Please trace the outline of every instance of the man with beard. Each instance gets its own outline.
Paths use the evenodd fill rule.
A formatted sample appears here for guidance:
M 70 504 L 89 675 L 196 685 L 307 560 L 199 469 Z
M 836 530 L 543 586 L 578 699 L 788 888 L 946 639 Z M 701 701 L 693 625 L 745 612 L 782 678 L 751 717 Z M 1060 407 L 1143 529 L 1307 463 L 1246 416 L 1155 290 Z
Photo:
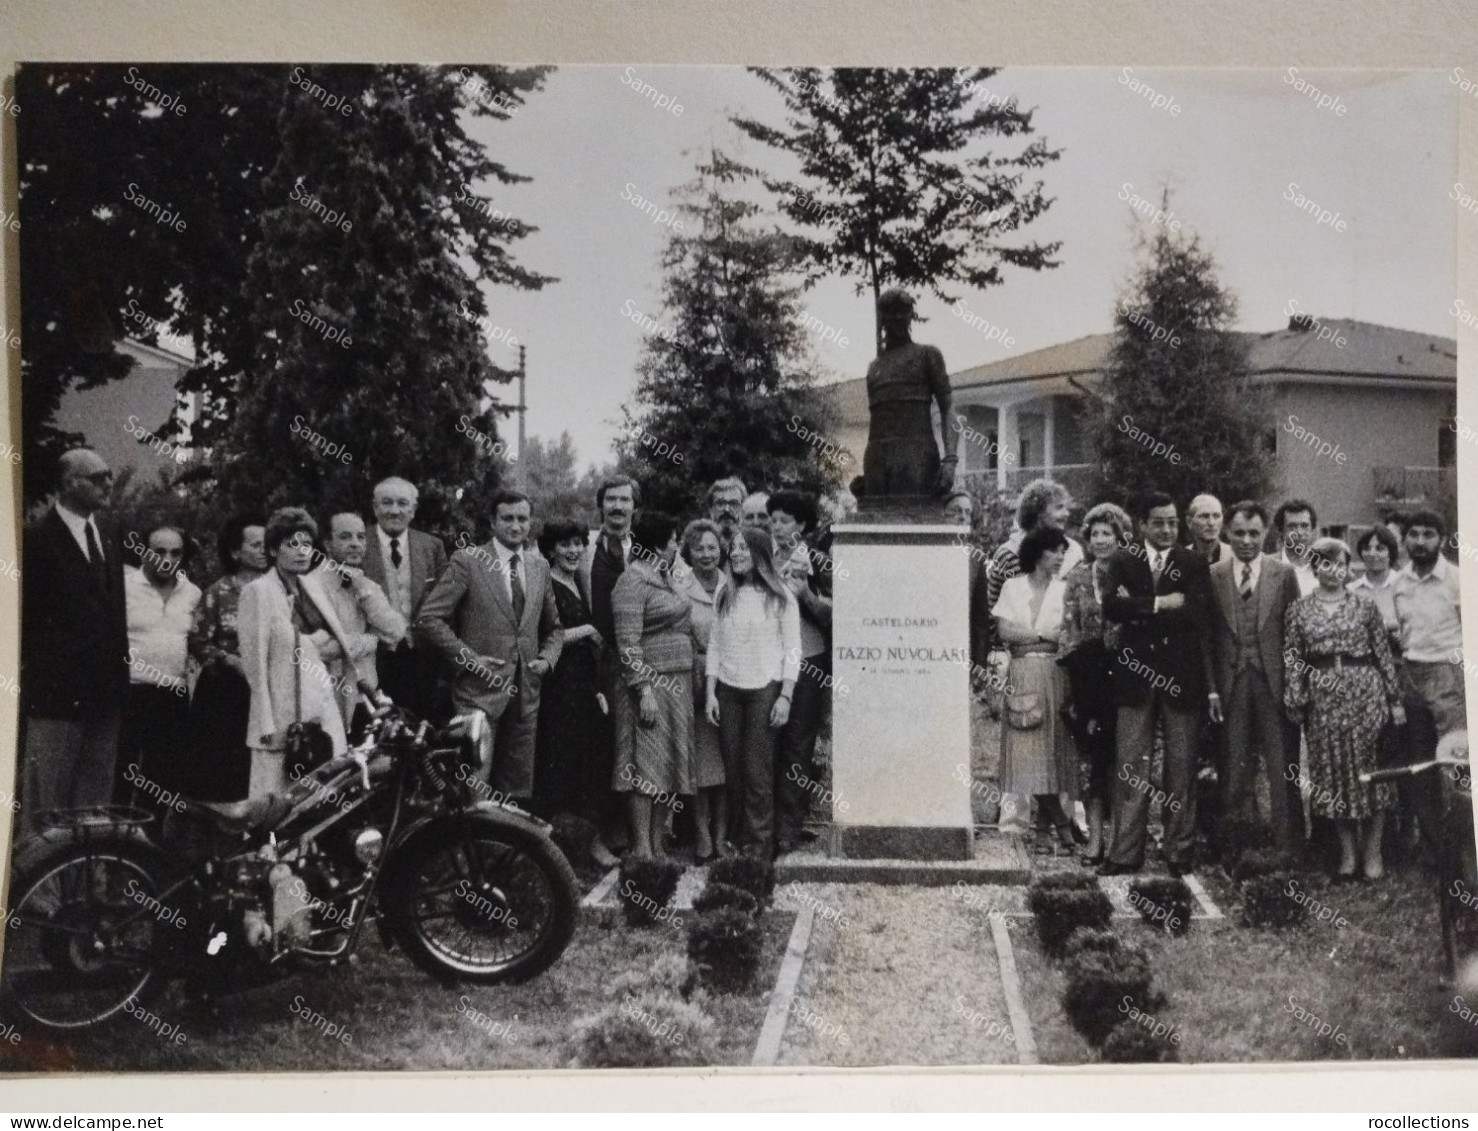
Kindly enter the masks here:
M 720 527 L 724 534 L 725 548 L 732 539 L 733 532 L 740 527 L 743 504 L 748 492 L 742 480 L 731 476 L 714 481 L 708 492 L 709 519 Z
M 1439 553 L 1446 534 L 1444 518 L 1431 510 L 1420 510 L 1409 517 L 1404 542 L 1410 560 L 1407 569 L 1396 579 L 1393 600 L 1399 625 L 1403 695 L 1408 721 L 1406 755 L 1408 763 L 1432 759 L 1439 737 L 1466 728 L 1459 584 L 1459 569 Z M 1431 775 L 1423 775 L 1414 781 L 1413 801 L 1423 838 L 1434 853 L 1438 846 L 1439 782 Z

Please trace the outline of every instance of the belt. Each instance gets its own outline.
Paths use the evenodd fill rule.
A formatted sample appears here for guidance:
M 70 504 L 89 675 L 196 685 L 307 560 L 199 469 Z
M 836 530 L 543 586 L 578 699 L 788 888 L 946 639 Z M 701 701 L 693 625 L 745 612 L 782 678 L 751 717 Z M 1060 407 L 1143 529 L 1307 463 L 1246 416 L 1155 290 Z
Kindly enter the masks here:
M 1319 670 L 1326 670 L 1330 669 L 1339 670 L 1344 666 L 1375 666 L 1374 657 L 1367 655 L 1356 655 L 1339 653 L 1331 655 L 1311 657 L 1307 662 L 1311 668 Z
M 1036 654 L 1047 655 L 1055 654 L 1058 650 L 1057 645 L 1047 642 L 1038 642 L 1036 643 L 1011 645 L 1009 650 L 1011 655 L 1016 657 Z

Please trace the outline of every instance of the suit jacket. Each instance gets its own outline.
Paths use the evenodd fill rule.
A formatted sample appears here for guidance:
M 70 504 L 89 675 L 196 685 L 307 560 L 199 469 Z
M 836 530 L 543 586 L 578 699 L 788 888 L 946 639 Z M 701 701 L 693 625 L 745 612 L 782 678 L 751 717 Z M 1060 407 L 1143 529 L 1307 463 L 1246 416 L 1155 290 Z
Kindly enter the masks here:
M 54 506 L 41 520 L 24 531 L 21 584 L 22 605 L 20 678 L 25 714 L 54 718 L 82 719 L 120 709 L 128 689 L 127 636 L 123 570 L 125 551 L 117 529 L 100 515 L 94 517 L 107 571 L 101 581 Z
M 453 696 L 458 709 L 479 708 L 496 721 L 515 696 L 525 719 L 537 712 L 541 678 L 528 670 L 528 663 L 543 658 L 551 670 L 560 656 L 563 637 L 547 562 L 526 550 L 522 554 L 525 603 L 523 617 L 516 620 L 504 575 L 489 564 L 498 561 L 492 541 L 481 546 L 455 552 L 441 577 L 423 603 L 415 627 L 418 641 L 435 650 L 454 669 Z M 480 656 L 491 656 L 504 662 L 502 666 L 477 670 Z
M 238 613 L 238 633 L 240 652 L 251 694 L 246 742 L 252 748 L 262 748 L 262 735 L 275 735 L 274 749 L 280 748 L 289 725 L 296 720 L 318 722 L 331 739 L 335 756 L 344 753 L 346 741 L 338 691 L 341 685 L 309 636 L 295 633 L 288 596 L 275 568 L 242 589 Z M 324 651 L 331 657 L 343 656 L 346 635 L 318 574 L 304 574 L 299 579 L 301 590 L 322 616 L 335 641 Z M 301 712 L 294 704 L 300 694 Z
M 1209 591 L 1207 560 L 1198 552 L 1179 547 L 1170 549 L 1158 585 L 1154 580 L 1142 542 L 1116 551 L 1107 560 L 1103 590 L 1103 617 L 1123 627 L 1113 657 L 1115 697 L 1120 705 L 1139 705 L 1148 701 L 1155 679 L 1177 709 L 1201 711 L 1206 707 L 1207 633 Z M 1182 609 L 1153 612 L 1155 597 L 1181 592 L 1186 598 Z M 1129 596 L 1118 593 L 1122 586 Z
M 581 569 L 589 596 L 592 623 L 601 635 L 607 651 L 614 651 L 615 630 L 612 595 L 616 582 L 624 571 L 627 563 L 625 554 L 611 554 L 606 546 L 604 529 L 599 529 L 595 534 L 582 560 Z
M 416 529 L 408 529 L 411 588 L 411 616 L 414 621 L 426 596 L 447 565 L 446 550 L 439 538 Z M 386 593 L 390 592 L 386 572 L 389 564 L 382 557 L 377 524 L 370 524 L 367 529 L 366 554 L 363 567 L 365 575 Z
M 1257 606 L 1257 649 L 1274 699 L 1281 704 L 1284 694 L 1284 628 L 1286 608 L 1299 598 L 1298 580 L 1292 568 L 1267 555 L 1263 555 L 1257 583 L 1252 600 Z M 1208 683 L 1224 698 L 1228 698 L 1236 668 L 1236 610 L 1241 601 L 1235 575 L 1238 564 L 1233 554 L 1225 554 L 1209 571 L 1212 598 L 1210 624 L 1211 647 L 1208 651 Z
M 320 583 L 340 622 L 350 653 L 346 666 L 346 659 L 333 648 L 324 657 L 330 672 L 340 683 L 339 691 L 341 711 L 347 729 L 359 696 L 356 676 L 378 688 L 377 649 L 382 644 L 389 646 L 405 636 L 407 623 L 391 606 L 381 587 L 367 577 L 362 570 L 325 563 L 312 574 Z

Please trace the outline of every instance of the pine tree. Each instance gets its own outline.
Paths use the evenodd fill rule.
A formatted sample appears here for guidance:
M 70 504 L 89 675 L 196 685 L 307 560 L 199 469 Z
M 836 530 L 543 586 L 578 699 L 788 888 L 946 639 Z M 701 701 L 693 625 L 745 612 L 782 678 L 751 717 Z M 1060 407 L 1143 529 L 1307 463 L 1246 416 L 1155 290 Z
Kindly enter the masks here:
M 946 288 L 955 283 L 982 290 L 1003 282 L 1002 265 L 1037 270 L 1054 266 L 1060 242 L 1012 244 L 1005 241 L 1049 208 L 1041 180 L 1027 181 L 1027 174 L 1060 156 L 1039 138 L 1011 157 L 987 149 L 966 153 L 976 142 L 1033 134 L 1033 112 L 978 87 L 998 73 L 995 69 L 750 68 L 752 72 L 783 95 L 788 115 L 786 130 L 744 116 L 732 119 L 747 135 L 792 155 L 800 164 L 800 178 L 766 177 L 763 183 L 778 196 L 779 209 L 804 231 L 799 241 L 812 281 L 831 274 L 858 275 L 857 294 L 870 289 L 874 306 L 886 286 L 927 289 L 946 302 L 956 302 Z M 876 351 L 882 351 L 881 325 L 875 319 Z
M 737 474 L 752 488 L 790 484 L 816 491 L 836 485 L 836 476 L 807 435 L 830 436 L 836 420 L 829 396 L 815 385 L 817 372 L 800 319 L 799 286 L 787 278 L 796 263 L 794 242 L 776 229 L 762 230 L 754 221 L 761 207 L 741 197 L 735 187 L 754 173 L 715 151 L 708 163 L 697 166 L 698 177 L 681 190 L 678 207 L 692 234 L 674 233 L 663 256 L 665 308 L 658 327 L 646 336 L 633 406 L 626 409 L 617 451 L 619 465 L 641 481 L 645 505 L 683 514 L 702 511 L 707 487 L 714 479 Z
M 1198 493 L 1212 493 L 1225 502 L 1264 497 L 1269 485 L 1264 439 L 1272 429 L 1266 394 L 1250 382 L 1246 345 L 1230 329 L 1236 317 L 1236 299 L 1219 284 L 1212 255 L 1202 249 L 1198 237 L 1159 229 L 1145 242 L 1145 258 L 1116 304 L 1114 341 L 1103 380 L 1083 409 L 1089 434 L 1098 437 L 1100 466 L 1097 496 L 1132 505 L 1148 490 L 1166 490 L 1182 509 Z

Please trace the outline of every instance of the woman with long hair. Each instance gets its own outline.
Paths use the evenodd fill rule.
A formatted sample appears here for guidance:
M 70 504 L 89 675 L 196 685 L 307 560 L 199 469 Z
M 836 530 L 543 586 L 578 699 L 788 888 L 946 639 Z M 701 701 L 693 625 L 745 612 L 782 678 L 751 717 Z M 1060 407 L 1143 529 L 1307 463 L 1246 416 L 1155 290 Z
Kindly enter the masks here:
M 743 528 L 735 532 L 730 550 L 730 582 L 719 591 L 709 648 L 706 715 L 718 727 L 729 793 L 730 824 L 739 815 L 743 851 L 769 860 L 774 854 L 775 751 L 778 734 L 787 722 L 801 658 L 800 620 L 797 600 L 776 569 L 771 535 L 759 529 Z
M 190 779 L 183 792 L 199 801 L 232 802 L 247 798 L 252 758 L 247 742 L 251 696 L 238 641 L 238 610 L 243 589 L 264 574 L 268 567 L 264 540 L 266 519 L 256 514 L 238 514 L 229 520 L 218 535 L 217 548 L 222 576 L 206 589 L 195 611 L 187 643 L 189 653 L 200 669 L 190 706 Z
M 1001 773 L 1002 789 L 1008 793 L 1033 797 L 1037 804 L 1038 850 L 1047 852 L 1052 826 L 1056 829 L 1060 846 L 1071 854 L 1076 842 L 1076 829 L 1061 802 L 1061 795 L 1076 797 L 1078 769 L 1068 728 L 1059 714 L 1068 694 L 1066 674 L 1056 663 L 1063 626 L 1065 584 L 1057 574 L 1070 541 L 1060 528 L 1041 525 L 1020 542 L 1019 562 L 1022 572 L 1006 581 L 992 610 L 1000 636 L 1011 652 L 1003 722 Z

